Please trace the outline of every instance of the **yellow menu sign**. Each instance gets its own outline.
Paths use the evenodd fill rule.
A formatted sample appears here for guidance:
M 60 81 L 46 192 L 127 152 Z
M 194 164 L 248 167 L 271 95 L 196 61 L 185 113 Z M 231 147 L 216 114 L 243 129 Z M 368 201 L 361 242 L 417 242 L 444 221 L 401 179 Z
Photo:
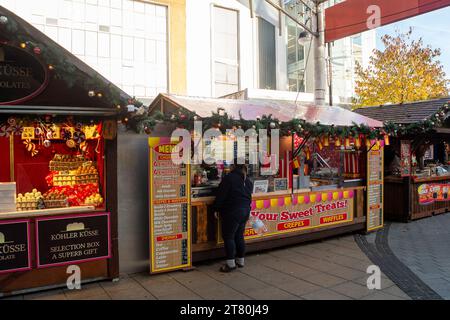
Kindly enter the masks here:
M 177 143 L 171 142 L 169 138 L 149 138 L 149 153 L 150 219 L 150 273 L 157 273 L 170 271 L 191 267 L 191 219 L 190 196 L 190 166 L 186 164 L 175 165 L 172 160 L 172 153 L 178 153 Z
M 383 227 L 384 220 L 383 215 L 383 191 L 384 169 L 383 163 L 384 151 L 383 147 L 374 146 L 367 154 L 367 219 L 366 223 L 367 231 L 372 231 Z

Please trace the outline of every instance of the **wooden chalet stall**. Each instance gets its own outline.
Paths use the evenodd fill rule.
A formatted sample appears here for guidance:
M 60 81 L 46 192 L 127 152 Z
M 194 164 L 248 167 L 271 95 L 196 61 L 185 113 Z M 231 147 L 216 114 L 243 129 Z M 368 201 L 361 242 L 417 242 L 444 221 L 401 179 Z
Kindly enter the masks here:
M 278 170 L 272 170 L 262 165 L 249 164 L 249 175 L 254 181 L 255 186 L 251 210 L 251 217 L 245 234 L 249 251 L 256 251 L 350 232 L 372 230 L 383 226 L 382 199 L 377 197 L 380 193 L 372 195 L 375 206 L 367 208 L 367 171 L 376 173 L 371 185 L 382 189 L 381 162 L 384 148 L 369 145 L 372 162 L 367 166 L 367 150 L 363 142 L 348 138 L 342 140 L 332 136 L 324 138 L 323 144 L 304 136 L 288 135 L 280 138 L 279 163 Z M 224 161 L 209 165 L 204 163 L 188 165 L 186 175 L 184 166 L 174 176 L 187 176 L 187 190 L 191 190 L 182 201 L 190 207 L 182 216 L 183 221 L 188 217 L 189 222 L 180 234 L 155 234 L 154 225 L 166 230 L 174 230 L 174 226 L 163 226 L 153 221 L 164 218 L 159 207 L 161 202 L 157 197 L 160 191 L 165 189 L 178 190 L 178 186 L 173 188 L 155 182 L 155 177 L 161 181 L 162 176 L 150 176 L 150 216 L 151 260 L 152 268 L 160 263 L 162 271 L 189 266 L 192 261 L 206 260 L 223 256 L 222 243 L 219 224 L 211 208 L 216 190 L 222 176 L 231 170 L 230 163 Z M 250 120 L 269 115 L 283 123 L 297 117 L 308 123 L 339 126 L 351 126 L 356 123 L 379 128 L 382 123 L 338 107 L 297 106 L 292 102 L 281 101 L 243 100 L 202 98 L 160 94 L 150 106 L 150 114 L 162 113 L 168 117 L 186 112 L 199 120 L 211 117 L 212 111 L 221 110 L 233 118 Z M 155 141 L 163 138 L 168 144 L 172 131 L 178 126 L 172 120 L 156 125 L 150 137 L 150 172 L 156 175 L 161 171 L 153 170 L 154 160 L 163 153 Z M 189 245 L 175 254 L 189 259 L 177 260 L 178 265 L 167 261 L 176 261 L 159 250 L 156 255 L 153 249 L 167 239 L 187 240 Z M 221 153 L 231 152 L 231 160 L 236 156 L 236 142 L 233 137 L 223 135 L 215 140 L 203 141 L 204 146 Z M 261 234 L 252 229 L 252 219 L 257 218 L 264 222 L 265 230 Z M 249 138 L 247 139 L 246 159 L 251 158 Z M 231 147 L 223 151 L 219 145 L 231 141 Z M 166 219 L 179 222 L 168 213 Z M 170 199 L 173 203 L 181 199 Z M 175 252 L 171 246 L 169 252 Z
M 118 111 L 127 104 L 129 97 L 88 66 L 22 19 L 0 6 L 1 23 L 0 28 L 0 297 L 20 293 L 66 285 L 69 265 L 74 266 L 69 272 L 73 274 L 80 268 L 82 282 L 118 278 L 117 191 L 117 143 L 116 132 Z
M 358 113 L 396 126 L 397 135 L 391 139 L 391 145 L 385 148 L 385 186 L 384 193 L 386 218 L 391 220 L 408 221 L 426 217 L 450 211 L 450 170 L 449 163 L 450 124 L 447 116 L 449 109 L 449 98 L 395 105 L 390 105 L 360 108 L 354 111 Z

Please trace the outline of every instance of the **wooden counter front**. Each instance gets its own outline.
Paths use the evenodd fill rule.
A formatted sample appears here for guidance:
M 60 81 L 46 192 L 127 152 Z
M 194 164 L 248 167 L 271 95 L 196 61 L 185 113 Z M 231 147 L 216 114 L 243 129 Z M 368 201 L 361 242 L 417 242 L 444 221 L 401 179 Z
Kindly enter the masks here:
M 427 204 L 421 204 L 419 201 L 419 195 L 418 190 L 421 185 L 426 184 L 450 184 L 450 176 L 422 177 L 406 177 L 388 176 L 384 178 L 385 187 L 384 191 L 385 203 L 385 217 L 390 220 L 406 222 L 412 220 L 428 217 L 450 211 L 450 201 L 438 201 Z
M 298 196 L 303 194 L 316 193 L 354 191 L 353 221 L 346 222 L 341 224 L 324 226 L 310 229 L 275 235 L 262 238 L 248 240 L 249 251 L 260 250 L 266 248 L 283 245 L 290 243 L 300 242 L 357 230 L 364 230 L 366 221 L 364 208 L 365 190 L 365 186 L 357 187 L 313 191 L 305 190 L 299 190 L 293 193 Z M 214 201 L 215 197 L 191 198 L 192 216 L 192 248 L 194 261 L 197 261 L 213 257 L 205 253 L 217 249 L 222 248 L 222 244 L 218 244 L 218 222 L 211 207 Z M 253 200 L 265 200 L 276 197 L 291 197 L 291 191 L 253 195 Z M 220 249 L 217 254 L 221 255 Z

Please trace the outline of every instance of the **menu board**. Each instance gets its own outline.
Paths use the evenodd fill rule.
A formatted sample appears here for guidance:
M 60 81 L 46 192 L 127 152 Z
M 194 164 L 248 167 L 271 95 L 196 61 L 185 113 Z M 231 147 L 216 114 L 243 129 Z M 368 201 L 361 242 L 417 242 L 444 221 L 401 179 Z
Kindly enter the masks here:
M 9 272 L 31 270 L 30 238 L 29 235 L 29 220 L 16 220 L 14 221 L 0 221 L 0 274 Z
M 400 153 L 401 157 L 400 162 L 400 168 L 401 172 L 400 173 L 402 177 L 410 176 L 411 174 L 411 142 L 407 140 L 401 140 L 400 149 Z
M 42 268 L 90 261 L 110 258 L 111 254 L 110 235 L 110 213 L 94 213 L 92 214 L 85 214 L 66 216 L 43 218 L 36 218 L 37 260 L 37 267 Z
M 175 270 L 191 266 L 190 211 L 190 166 L 186 164 L 177 165 L 172 162 L 172 153 L 177 152 L 177 143 L 171 142 L 169 138 L 149 138 L 149 157 L 150 161 L 149 170 L 150 202 L 150 272 L 155 273 Z
M 383 152 L 383 148 L 374 146 L 367 154 L 367 231 L 371 231 L 383 227 Z

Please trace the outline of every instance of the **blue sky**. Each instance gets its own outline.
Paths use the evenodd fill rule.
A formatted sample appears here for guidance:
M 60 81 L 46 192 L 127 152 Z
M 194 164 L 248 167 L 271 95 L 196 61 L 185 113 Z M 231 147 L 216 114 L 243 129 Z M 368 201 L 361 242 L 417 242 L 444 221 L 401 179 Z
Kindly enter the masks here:
M 385 34 L 395 34 L 396 29 L 402 32 L 408 31 L 409 27 L 413 27 L 413 38 L 417 39 L 421 37 L 423 38 L 424 44 L 433 46 L 431 48 L 440 48 L 442 54 L 440 59 L 445 69 L 446 75 L 450 80 L 450 7 L 442 9 L 396 23 L 381 27 L 377 31 L 377 35 L 378 41 L 377 45 L 380 50 L 383 46 L 379 38 Z

